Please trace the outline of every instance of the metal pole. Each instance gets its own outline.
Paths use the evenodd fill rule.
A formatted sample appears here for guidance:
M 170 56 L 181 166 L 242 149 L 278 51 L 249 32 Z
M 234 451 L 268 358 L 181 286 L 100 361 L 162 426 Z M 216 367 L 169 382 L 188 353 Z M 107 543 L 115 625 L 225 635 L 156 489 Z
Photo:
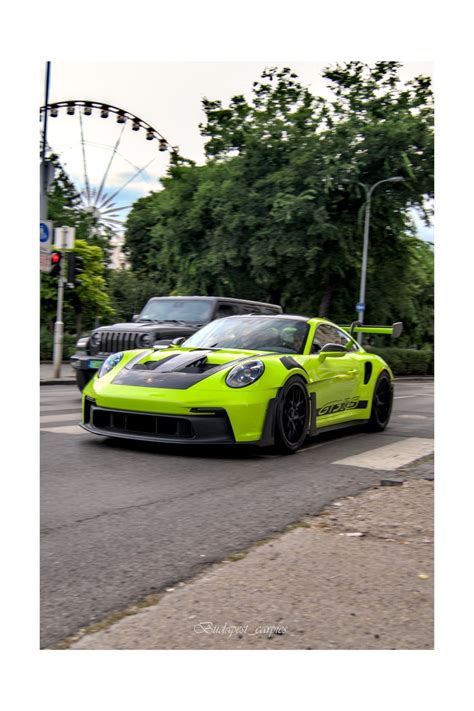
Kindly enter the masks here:
M 359 182 L 366 192 L 366 202 L 364 228 L 363 251 L 362 259 L 361 276 L 359 302 L 357 311 L 358 315 L 358 320 L 362 323 L 364 322 L 366 281 L 368 250 L 370 218 L 371 204 L 371 198 L 373 190 L 378 186 L 384 183 L 396 183 L 403 182 L 405 178 L 398 176 L 395 176 L 379 181 L 373 185 L 368 189 L 365 184 Z M 362 344 L 362 333 L 358 333 L 357 336 L 358 343 Z
M 361 274 L 360 289 L 359 299 L 358 320 L 360 323 L 364 323 L 365 303 L 366 277 L 368 256 L 369 229 L 370 221 L 371 194 L 374 186 L 369 190 L 364 186 L 366 193 L 366 202 L 364 227 L 363 248 Z M 358 343 L 362 344 L 362 333 L 358 333 L 357 336 Z
M 58 281 L 57 306 L 56 320 L 54 326 L 54 338 L 53 361 L 53 377 L 58 378 L 60 377 L 63 352 L 63 344 L 64 324 L 62 320 L 63 305 L 64 285 L 65 280 L 63 276 L 63 257 L 61 260 L 61 270 Z
M 47 138 L 47 126 L 48 112 L 46 108 L 45 108 L 43 118 L 43 137 L 41 155 L 40 197 L 40 220 L 47 220 L 47 201 L 48 179 L 48 173 L 46 160 Z M 45 93 L 45 107 L 48 105 L 49 101 L 50 72 L 50 64 L 49 60 L 46 64 Z
M 57 305 L 56 320 L 54 326 L 53 370 L 53 378 L 58 378 L 60 377 L 63 354 L 64 323 L 62 319 L 63 315 L 63 304 L 65 279 L 64 274 L 64 268 L 65 236 L 63 231 L 60 242 L 57 246 L 62 252 L 62 256 L 60 264 L 60 272 L 58 280 Z

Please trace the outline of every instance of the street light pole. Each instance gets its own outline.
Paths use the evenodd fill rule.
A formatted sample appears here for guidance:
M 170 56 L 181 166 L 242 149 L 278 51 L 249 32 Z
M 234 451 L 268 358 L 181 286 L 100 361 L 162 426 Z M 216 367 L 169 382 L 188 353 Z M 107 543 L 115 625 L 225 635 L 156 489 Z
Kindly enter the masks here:
M 366 281 L 369 235 L 372 193 L 376 187 L 384 183 L 402 182 L 404 178 L 399 176 L 395 176 L 390 178 L 379 181 L 369 188 L 363 183 L 358 183 L 365 189 L 366 196 L 363 245 L 361 275 L 359 301 L 356 308 L 358 315 L 358 320 L 361 324 L 364 322 L 365 304 Z M 357 333 L 357 341 L 362 344 L 362 333 Z
M 43 134 L 41 154 L 40 188 L 40 220 L 47 221 L 47 197 L 48 185 L 50 174 L 49 166 L 46 160 L 47 140 L 47 125 L 48 111 L 45 109 L 43 120 Z M 50 68 L 51 62 L 47 60 L 46 64 L 45 87 L 45 106 L 47 106 L 49 101 L 50 73 Z

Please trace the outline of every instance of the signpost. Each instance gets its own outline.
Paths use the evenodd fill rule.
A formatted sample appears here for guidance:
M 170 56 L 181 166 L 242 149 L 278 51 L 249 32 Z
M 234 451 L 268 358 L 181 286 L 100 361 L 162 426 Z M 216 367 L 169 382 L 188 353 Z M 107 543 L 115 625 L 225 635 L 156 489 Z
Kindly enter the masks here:
M 50 258 L 52 242 L 53 226 L 51 221 L 40 221 L 40 271 L 45 272 L 49 272 L 50 268 Z
M 62 318 L 65 276 L 63 274 L 63 269 L 64 260 L 61 260 L 61 272 L 58 280 L 57 313 L 54 328 L 53 370 L 53 378 L 59 378 L 60 376 L 62 359 L 63 355 L 63 344 L 64 324 Z M 75 227 L 62 226 L 55 229 L 55 238 L 54 243 L 56 248 L 60 250 L 74 248 L 75 234 Z
M 57 249 L 73 249 L 75 241 L 75 227 L 62 226 L 55 228 L 54 233 L 54 243 Z

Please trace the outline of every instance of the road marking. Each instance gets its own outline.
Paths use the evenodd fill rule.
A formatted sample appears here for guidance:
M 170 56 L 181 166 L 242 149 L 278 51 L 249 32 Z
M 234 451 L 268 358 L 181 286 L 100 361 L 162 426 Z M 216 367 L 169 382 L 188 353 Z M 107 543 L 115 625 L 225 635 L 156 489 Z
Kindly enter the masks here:
M 434 440 L 412 437 L 393 444 L 387 445 L 373 449 L 333 462 L 333 464 L 344 465 L 365 468 L 384 470 L 395 470 L 420 458 L 428 455 L 434 453 Z
M 411 414 L 404 414 L 400 415 L 397 415 L 396 418 L 417 419 L 423 420 L 428 419 L 433 417 L 431 416 L 421 415 Z
M 64 388 L 60 388 L 56 385 L 52 385 L 49 387 L 46 385 L 40 385 L 40 393 L 44 392 L 45 395 L 51 395 L 54 393 L 59 395 L 63 395 L 67 393 L 78 393 L 79 389 L 72 387 L 77 384 L 74 382 Z
M 46 432 L 64 434 L 71 434 L 75 435 L 86 434 L 86 431 L 82 429 L 79 425 L 73 425 L 71 426 L 65 426 L 45 428 L 41 428 L 41 432 Z
M 67 410 L 71 411 L 74 410 L 80 412 L 78 408 L 77 404 L 66 404 L 62 405 L 56 404 L 51 404 L 45 405 L 41 404 L 40 408 L 42 412 L 56 411 L 57 412 L 63 410 Z
M 404 395 L 394 396 L 394 399 L 402 399 L 418 397 L 432 397 L 432 393 L 414 393 L 416 394 Z
M 40 423 L 42 424 L 44 423 L 55 422 L 79 420 L 81 416 L 79 413 L 71 413 L 69 414 L 65 414 L 47 415 L 40 417 Z

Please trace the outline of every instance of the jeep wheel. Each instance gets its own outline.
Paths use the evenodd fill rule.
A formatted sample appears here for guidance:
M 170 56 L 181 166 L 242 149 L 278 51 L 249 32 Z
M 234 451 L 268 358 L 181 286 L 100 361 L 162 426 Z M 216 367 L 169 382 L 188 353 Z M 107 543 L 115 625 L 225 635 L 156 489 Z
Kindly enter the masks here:
M 96 372 L 93 370 L 77 370 L 76 373 L 76 383 L 80 391 L 82 392 L 87 384 L 92 378 Z

